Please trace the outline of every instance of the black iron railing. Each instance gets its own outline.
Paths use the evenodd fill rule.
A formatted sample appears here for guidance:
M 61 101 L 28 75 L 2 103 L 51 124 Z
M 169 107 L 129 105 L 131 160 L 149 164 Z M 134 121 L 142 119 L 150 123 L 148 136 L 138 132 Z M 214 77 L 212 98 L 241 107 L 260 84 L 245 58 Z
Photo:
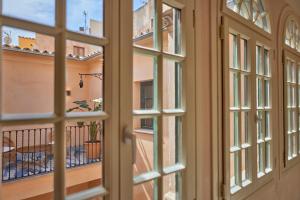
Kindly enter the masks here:
M 53 152 L 55 144 L 54 140 L 55 136 L 54 128 L 49 128 L 36 128 L 16 130 L 4 130 L 2 133 L 2 181 L 7 181 L 19 179 L 35 175 L 40 175 L 46 173 L 52 172 L 54 168 L 54 156 Z M 78 121 L 77 125 L 72 125 L 66 126 L 66 167 L 69 168 L 85 165 L 92 163 L 99 162 L 102 160 L 103 145 L 103 140 L 102 127 L 101 123 L 86 125 Z M 92 137 L 94 141 L 90 141 Z

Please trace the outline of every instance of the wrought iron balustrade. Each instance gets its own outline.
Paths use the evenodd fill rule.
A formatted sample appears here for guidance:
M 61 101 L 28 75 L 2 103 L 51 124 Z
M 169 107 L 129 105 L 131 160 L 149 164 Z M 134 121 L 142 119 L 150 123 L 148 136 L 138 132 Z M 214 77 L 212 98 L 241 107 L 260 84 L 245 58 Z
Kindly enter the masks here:
M 53 127 L 37 128 L 9 130 L 2 130 L 2 182 L 24 178 L 35 175 L 39 175 L 52 172 L 54 169 L 54 152 L 55 144 L 54 140 L 55 136 L 55 132 Z M 76 125 L 72 125 L 66 126 L 66 167 L 69 168 L 76 167 L 98 162 L 101 162 L 102 158 L 103 137 L 102 124 L 97 122 L 96 127 L 90 124 L 81 124 L 80 122 Z M 95 132 L 94 142 L 91 142 L 91 136 L 90 132 L 92 128 Z

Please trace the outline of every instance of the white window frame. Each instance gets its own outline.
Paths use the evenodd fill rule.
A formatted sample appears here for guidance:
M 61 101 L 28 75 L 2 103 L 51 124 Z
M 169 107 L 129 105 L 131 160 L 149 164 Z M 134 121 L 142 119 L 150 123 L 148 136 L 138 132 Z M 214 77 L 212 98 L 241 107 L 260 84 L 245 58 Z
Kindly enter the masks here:
M 63 199 L 73 200 L 96 197 L 103 197 L 106 199 L 119 199 L 118 192 L 118 178 L 119 174 L 118 161 L 118 126 L 118 99 L 114 97 L 118 92 L 118 85 L 111 80 L 118 80 L 118 63 L 113 58 L 118 56 L 118 51 L 113 49 L 118 49 L 118 36 L 117 27 L 111 24 L 118 24 L 118 1 L 105 1 L 103 9 L 104 11 L 104 36 L 100 38 L 81 34 L 66 29 L 66 0 L 55 0 L 55 26 L 50 26 L 28 21 L 22 19 L 0 15 L 0 26 L 9 26 L 51 36 L 55 38 L 54 79 L 54 113 L 40 114 L 4 115 L 0 115 L 0 132 L 2 127 L 7 126 L 33 124 L 54 124 L 56 134 L 54 152 L 55 168 L 54 173 L 54 199 L 60 200 Z M 104 66 L 110 66 L 105 68 L 104 89 L 105 93 L 104 98 L 104 111 L 84 113 L 66 113 L 65 102 L 66 64 L 65 65 L 66 53 L 66 40 L 72 40 L 80 42 L 104 47 Z M 85 121 L 92 120 L 104 120 L 105 127 L 104 150 L 103 173 L 104 180 L 103 185 L 66 196 L 66 175 L 65 161 L 66 157 L 65 140 L 65 122 L 70 121 L 76 121 L 81 120 Z M 0 111 L 2 111 L 3 102 L 1 102 Z M 0 165 L 0 170 L 2 174 L 2 165 Z M 2 0 L 1 2 L 1 12 L 2 10 Z M 2 55 L 2 47 L 0 52 Z M 2 39 L 0 45 L 2 46 Z
M 274 73 L 273 60 L 274 59 L 272 47 L 271 39 L 263 34 L 257 33 L 257 30 L 252 28 L 249 24 L 245 25 L 233 16 L 225 14 L 222 18 L 221 39 L 222 39 L 223 81 L 223 133 L 223 146 L 221 145 L 223 152 L 223 166 L 219 165 L 223 168 L 223 188 L 222 186 L 223 196 L 227 199 L 241 199 L 245 198 L 258 189 L 273 180 L 274 175 L 274 159 L 275 159 L 273 151 L 274 147 L 276 132 L 274 128 L 274 124 L 272 122 L 275 118 L 276 109 L 273 106 L 271 113 L 271 132 L 272 137 L 271 144 L 271 166 L 273 170 L 260 178 L 257 177 L 257 144 L 256 115 L 257 108 L 256 107 L 256 45 L 264 46 L 265 48 L 269 50 L 269 54 L 271 73 Z M 251 154 L 251 184 L 247 185 L 233 194 L 231 194 L 230 181 L 230 128 L 229 113 L 230 115 L 229 88 L 229 33 L 234 33 L 248 39 L 249 62 L 251 67 L 250 82 L 251 86 L 250 103 L 251 106 L 250 113 L 251 147 L 252 145 Z M 274 91 L 273 82 L 270 82 L 271 96 L 271 105 L 275 100 L 273 95 Z
M 269 32 L 264 31 L 263 29 L 256 25 L 254 23 L 252 20 L 252 9 L 250 19 L 247 19 L 242 16 L 229 8 L 228 9 L 226 2 L 228 0 L 222 0 L 221 5 L 221 9 L 223 13 L 230 17 L 235 19 L 240 22 L 240 23 L 245 25 L 249 28 L 266 37 L 269 38 L 271 37 L 271 33 L 275 32 L 272 29 L 271 23 L 272 25 L 272 17 L 268 17 L 270 18 L 269 21 L 270 26 L 269 29 L 270 29 Z M 263 6 L 265 6 L 265 10 L 268 10 L 268 6 L 265 2 L 266 5 Z M 252 0 L 249 1 L 252 2 Z M 252 3 L 251 6 L 252 8 Z
M 134 145 L 131 140 L 130 145 L 122 143 L 120 147 L 121 163 L 121 173 L 127 176 L 121 176 L 120 185 L 121 194 L 120 199 L 123 200 L 132 199 L 133 193 L 127 191 L 133 191 L 133 186 L 153 180 L 158 180 L 158 198 L 163 199 L 163 177 L 178 172 L 182 173 L 182 199 L 192 199 L 196 198 L 195 153 L 195 91 L 195 75 L 194 39 L 193 18 L 194 0 L 156 0 L 155 13 L 157 20 L 157 27 L 162 27 L 162 4 L 164 3 L 170 6 L 181 10 L 181 24 L 182 50 L 180 55 L 168 53 L 162 51 L 162 29 L 157 28 L 158 38 L 157 49 L 146 48 L 139 46 L 133 46 L 132 37 L 132 31 L 127 28 L 132 27 L 133 15 L 128 10 L 132 11 L 132 0 L 122 0 L 120 4 L 121 8 L 120 34 L 120 49 L 133 49 L 133 51 L 120 51 L 120 60 L 122 64 L 120 68 L 121 79 L 120 84 L 120 124 L 121 128 L 124 132 L 128 131 L 132 135 L 132 123 L 133 117 L 156 117 L 158 126 L 158 170 L 154 172 L 150 172 L 133 178 L 132 162 Z M 143 54 L 157 57 L 158 75 L 158 103 L 157 110 L 144 111 L 140 110 L 132 110 L 132 104 L 133 56 L 133 52 L 137 52 Z M 182 88 L 182 108 L 178 109 L 162 109 L 162 96 L 163 92 L 162 88 L 163 70 L 163 58 L 174 60 L 182 63 L 182 79 L 183 83 Z M 163 116 L 182 116 L 182 153 L 181 162 L 173 166 L 164 168 L 163 163 L 163 137 L 162 133 L 163 121 Z
M 282 53 L 282 78 L 283 96 L 283 107 L 284 105 L 283 117 L 284 121 L 283 126 L 284 137 L 283 135 L 284 142 L 283 153 L 283 171 L 286 171 L 300 162 L 300 156 L 299 129 L 298 131 L 300 124 L 299 125 L 299 120 L 297 117 L 299 113 L 299 98 L 300 98 L 298 90 L 296 90 L 296 126 L 296 135 L 298 143 L 297 147 L 298 151 L 294 158 L 289 159 L 289 156 L 288 131 L 287 102 L 287 79 L 286 74 L 287 60 L 289 60 L 295 63 L 296 67 L 296 80 L 298 83 L 299 79 L 298 72 L 300 69 L 300 53 L 297 47 L 292 48 L 290 45 L 286 44 L 286 29 L 288 24 L 292 19 L 298 26 L 298 35 L 300 38 L 300 30 L 299 24 L 300 24 L 296 18 L 292 15 L 291 15 L 286 18 L 284 25 L 282 41 L 283 48 Z M 300 42 L 300 39 L 299 37 L 298 42 Z M 295 86 L 298 88 L 299 86 L 300 85 Z

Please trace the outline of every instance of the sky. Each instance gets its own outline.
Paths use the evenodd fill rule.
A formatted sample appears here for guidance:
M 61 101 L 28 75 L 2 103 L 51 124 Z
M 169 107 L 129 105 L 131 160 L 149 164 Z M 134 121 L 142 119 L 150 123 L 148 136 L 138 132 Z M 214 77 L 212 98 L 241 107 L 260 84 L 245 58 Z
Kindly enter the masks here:
M 55 22 L 55 0 L 2 0 L 3 4 L 3 14 L 9 16 L 19 18 L 30 21 L 47 25 L 54 26 Z M 80 27 L 84 27 L 84 17 L 83 12 L 86 11 L 87 13 L 87 22 L 91 19 L 102 21 L 103 17 L 103 0 L 67 0 L 67 29 L 74 31 L 78 31 Z M 35 37 L 34 33 L 30 32 L 9 27 L 3 27 L 3 31 L 11 35 L 13 45 L 18 45 L 18 36 Z M 133 0 L 133 10 L 135 10 L 144 4 L 149 0 Z

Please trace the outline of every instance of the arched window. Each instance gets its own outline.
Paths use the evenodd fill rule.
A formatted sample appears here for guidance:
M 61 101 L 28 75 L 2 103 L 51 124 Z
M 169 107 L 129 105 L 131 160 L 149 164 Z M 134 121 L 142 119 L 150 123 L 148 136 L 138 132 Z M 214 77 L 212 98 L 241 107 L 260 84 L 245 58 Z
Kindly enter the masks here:
M 300 160 L 300 52 L 300 41 L 299 24 L 295 17 L 289 17 L 286 22 L 284 33 L 284 57 L 283 63 L 284 79 L 284 105 L 285 111 L 284 115 L 285 129 L 285 167 L 293 166 L 292 165 Z
M 285 44 L 290 47 L 297 50 L 299 53 L 300 51 L 300 38 L 299 25 L 294 18 L 290 18 L 287 22 L 286 24 L 285 31 Z
M 270 26 L 270 22 L 268 12 L 266 12 L 265 7 L 263 0 L 226 0 L 226 4 L 228 8 L 239 14 L 243 17 L 247 19 L 265 31 L 269 33 L 271 32 Z
M 222 3 L 224 3 L 224 14 L 222 17 L 222 26 L 223 30 L 222 34 L 223 46 L 222 56 L 223 62 L 223 99 L 224 104 L 223 121 L 224 127 L 223 132 L 224 144 L 222 147 L 224 150 L 224 161 L 223 165 L 224 175 L 223 183 L 225 194 L 225 199 L 246 199 L 248 195 L 256 190 L 260 184 L 264 184 L 274 176 L 273 170 L 275 166 L 274 159 L 274 144 L 275 126 L 274 119 L 276 119 L 273 104 L 275 97 L 273 93 L 274 84 L 273 77 L 275 69 L 273 64 L 274 48 L 270 34 L 261 34 L 260 28 L 267 33 L 271 33 L 269 15 L 265 10 L 264 0 L 227 0 Z M 237 14 L 243 17 L 232 16 Z M 249 22 L 245 24 L 245 19 Z

